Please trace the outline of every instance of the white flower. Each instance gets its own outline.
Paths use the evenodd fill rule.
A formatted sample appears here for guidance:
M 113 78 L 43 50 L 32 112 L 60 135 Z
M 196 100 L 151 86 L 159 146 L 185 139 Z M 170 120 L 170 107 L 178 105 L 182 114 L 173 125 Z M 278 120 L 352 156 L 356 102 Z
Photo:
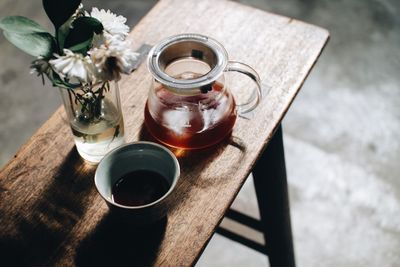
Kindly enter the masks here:
M 129 27 L 125 24 L 127 20 L 126 18 L 120 15 L 118 16 L 110 11 L 110 10 L 105 11 L 104 9 L 99 10 L 98 8 L 93 8 L 90 14 L 90 16 L 95 18 L 101 22 L 104 28 L 104 31 L 112 35 L 116 35 L 119 36 L 123 41 L 126 36 L 127 36 L 129 31 Z
M 76 54 L 71 51 L 67 49 L 64 49 L 64 56 L 62 56 L 55 54 L 56 59 L 49 60 L 49 62 L 52 67 L 62 78 L 66 78 L 70 79 L 75 78 L 81 82 L 85 82 L 85 83 L 93 81 L 95 79 L 96 73 L 94 66 L 89 56 L 84 56 L 80 54 L 76 53 Z
M 103 45 L 109 46 L 115 40 L 121 41 L 122 40 L 119 35 L 115 36 L 114 36 L 106 32 L 101 33 L 103 34 L 94 34 L 92 42 L 92 47 L 96 47 L 98 48 Z
M 102 45 L 98 48 L 93 48 L 89 53 L 91 57 L 92 61 L 97 68 L 99 77 L 104 81 L 119 80 L 121 76 L 120 77 L 120 73 L 129 74 L 132 70 L 135 62 L 139 54 L 134 52 L 129 48 L 127 43 L 111 37 L 108 44 Z
M 106 38 L 105 34 L 94 34 L 93 36 L 92 43 L 92 47 L 94 48 L 98 48 L 102 45 L 103 45 L 107 42 L 107 38 Z

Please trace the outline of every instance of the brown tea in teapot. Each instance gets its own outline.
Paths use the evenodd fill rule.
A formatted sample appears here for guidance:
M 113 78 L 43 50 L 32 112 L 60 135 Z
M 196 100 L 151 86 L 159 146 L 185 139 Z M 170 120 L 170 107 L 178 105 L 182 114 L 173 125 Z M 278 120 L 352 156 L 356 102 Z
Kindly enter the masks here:
M 151 110 L 156 111 L 151 114 L 149 110 L 148 104 L 146 104 L 145 111 L 145 123 L 148 130 L 157 140 L 169 146 L 184 149 L 195 149 L 204 148 L 216 144 L 229 135 L 236 120 L 236 112 L 233 97 L 223 90 L 223 86 L 218 83 L 214 83 L 211 90 L 205 94 L 200 94 L 188 97 L 184 97 L 186 104 L 177 109 L 170 106 L 177 102 L 182 101 L 182 96 L 178 96 L 162 87 L 157 90 L 157 95 L 164 100 L 163 104 Z M 213 102 L 202 105 L 198 104 L 211 99 L 216 99 L 212 95 L 218 96 L 218 101 Z

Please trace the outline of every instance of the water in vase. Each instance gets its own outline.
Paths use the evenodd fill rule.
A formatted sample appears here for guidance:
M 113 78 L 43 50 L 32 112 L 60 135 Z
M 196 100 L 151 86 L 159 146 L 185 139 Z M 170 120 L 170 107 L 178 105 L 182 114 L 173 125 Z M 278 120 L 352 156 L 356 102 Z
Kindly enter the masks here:
M 125 143 L 124 136 L 124 126 L 122 114 L 117 111 L 113 112 L 114 107 L 109 107 L 107 111 L 102 114 L 105 114 L 98 119 L 92 120 L 86 120 L 79 116 L 71 122 L 71 127 L 74 137 L 77 149 L 80 155 L 89 162 L 98 163 L 104 156 L 107 153 L 113 149 Z

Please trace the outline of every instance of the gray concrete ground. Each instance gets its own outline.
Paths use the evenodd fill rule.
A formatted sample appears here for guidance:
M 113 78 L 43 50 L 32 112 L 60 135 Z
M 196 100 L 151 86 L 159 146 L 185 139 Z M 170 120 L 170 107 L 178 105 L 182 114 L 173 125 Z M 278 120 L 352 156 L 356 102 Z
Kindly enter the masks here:
M 400 90 L 399 86 L 400 76 L 400 2 L 396 0 L 333 1 L 325 0 L 240 0 L 240 2 L 309 22 L 330 29 L 331 40 L 284 121 L 284 136 L 288 173 L 294 241 L 298 267 L 316 266 L 400 266 L 400 144 Z M 39 80 L 28 74 L 29 57 L 15 49 L 0 36 L 0 85 L 0 166 L 5 164 L 15 152 L 54 110 L 61 103 L 56 89 L 48 87 L 43 89 Z M 268 263 L 265 256 L 215 234 L 197 266 L 264 266 Z M 84 4 L 110 8 L 128 17 L 129 22 L 132 26 L 156 1 L 116 1 L 87 0 Z M 0 0 L 0 16 L 19 14 L 31 17 L 50 27 L 40 7 L 40 1 L 22 1 Z M 251 179 L 249 179 L 233 206 L 254 216 L 258 216 Z M 236 227 L 227 220 L 225 224 Z

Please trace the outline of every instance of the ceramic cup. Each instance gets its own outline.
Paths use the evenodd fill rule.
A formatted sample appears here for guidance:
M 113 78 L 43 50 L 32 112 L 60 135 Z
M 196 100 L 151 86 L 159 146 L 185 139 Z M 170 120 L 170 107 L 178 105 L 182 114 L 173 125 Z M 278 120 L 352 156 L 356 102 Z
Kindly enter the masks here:
M 158 144 L 143 141 L 126 144 L 110 152 L 102 159 L 97 168 L 95 175 L 95 184 L 99 193 L 106 202 L 112 214 L 133 222 L 139 224 L 148 224 L 157 221 L 166 216 L 169 204 L 169 197 L 176 185 L 180 175 L 180 167 L 175 155 L 166 148 Z M 168 185 L 168 191 L 158 199 L 148 204 L 140 206 L 127 206 L 116 203 L 112 197 L 112 189 L 114 185 L 120 178 L 129 173 L 137 170 L 146 170 L 155 172 L 166 178 Z

